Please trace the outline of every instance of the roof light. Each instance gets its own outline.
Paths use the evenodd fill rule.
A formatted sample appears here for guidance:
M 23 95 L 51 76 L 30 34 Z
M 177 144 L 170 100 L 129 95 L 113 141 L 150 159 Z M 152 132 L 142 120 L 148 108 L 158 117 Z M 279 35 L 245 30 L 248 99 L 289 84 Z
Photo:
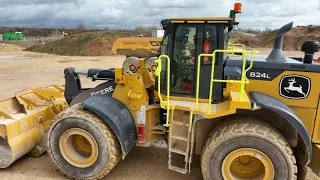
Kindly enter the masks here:
M 242 11 L 242 3 L 235 3 L 234 6 L 234 12 L 237 13 L 241 13 Z

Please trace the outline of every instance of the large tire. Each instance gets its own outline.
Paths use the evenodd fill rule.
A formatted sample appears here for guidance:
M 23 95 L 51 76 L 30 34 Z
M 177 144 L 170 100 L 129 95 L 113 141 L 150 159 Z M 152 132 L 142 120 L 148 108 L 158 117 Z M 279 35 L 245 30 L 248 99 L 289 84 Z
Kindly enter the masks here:
M 114 133 L 99 117 L 92 113 L 81 109 L 81 104 L 76 104 L 58 115 L 55 122 L 51 127 L 48 133 L 47 150 L 53 162 L 62 173 L 70 178 L 79 179 L 100 179 L 107 175 L 117 164 L 121 158 L 121 152 L 120 145 Z M 83 133 L 83 136 L 71 134 L 69 133 L 76 133 L 78 132 Z M 82 141 L 86 143 L 79 146 L 74 145 L 82 142 Z M 88 153 L 86 150 L 89 146 L 89 155 L 83 153 Z M 74 139 L 78 139 L 79 143 Z M 66 132 L 68 132 L 66 137 Z M 81 137 L 79 141 L 79 137 Z M 72 154 L 72 156 L 68 155 Z
M 233 178 L 243 179 L 250 177 L 249 179 L 261 179 L 270 171 L 275 180 L 293 180 L 297 179 L 297 171 L 296 160 L 290 147 L 282 135 L 266 123 L 258 120 L 252 117 L 243 117 L 239 116 L 217 125 L 213 131 L 210 134 L 204 146 L 201 159 L 202 173 L 205 180 L 212 180 L 235 179 Z M 259 166 L 263 167 L 261 171 L 249 169 L 253 163 L 257 163 L 250 168 Z M 259 178 L 253 178 L 253 176 L 257 176 L 258 172 L 262 173 Z M 245 172 L 241 172 L 242 168 L 248 168 L 244 171 L 250 174 L 242 174 Z M 247 152 L 251 153 L 252 151 L 253 156 L 245 154 Z M 235 156 L 240 153 L 241 153 L 246 155 Z M 246 160 L 246 164 L 242 163 Z M 270 175 L 268 179 L 272 179 Z M 237 157 L 233 159 L 230 157 Z M 250 159 L 250 160 L 243 159 L 245 158 Z M 260 156 L 254 156 L 258 154 Z M 273 166 L 275 168 L 269 168 Z

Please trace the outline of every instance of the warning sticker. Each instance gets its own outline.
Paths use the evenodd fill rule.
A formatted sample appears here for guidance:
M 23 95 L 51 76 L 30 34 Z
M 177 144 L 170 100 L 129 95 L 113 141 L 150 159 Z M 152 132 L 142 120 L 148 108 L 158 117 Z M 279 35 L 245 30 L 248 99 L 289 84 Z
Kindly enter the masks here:
M 141 106 L 141 111 L 137 111 L 137 120 L 139 124 L 145 124 L 146 122 L 146 107 L 145 106 Z

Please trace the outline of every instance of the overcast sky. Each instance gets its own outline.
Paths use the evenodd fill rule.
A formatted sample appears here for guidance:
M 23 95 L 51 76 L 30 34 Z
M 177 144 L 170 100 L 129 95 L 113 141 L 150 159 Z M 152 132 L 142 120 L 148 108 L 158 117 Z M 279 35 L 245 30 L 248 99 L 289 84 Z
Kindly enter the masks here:
M 90 28 L 133 28 L 140 25 L 148 26 L 153 25 L 158 25 L 161 19 L 172 17 L 211 16 L 229 16 L 229 10 L 233 8 L 234 0 L 138 0 L 0 0 L 0 26 L 20 26 L 43 27 L 59 27 L 72 28 L 81 23 Z M 295 25 L 320 25 L 320 0 L 243 0 L 243 13 L 238 15 L 240 22 L 239 27 L 245 28 L 249 27 L 261 29 L 268 28 L 275 29 L 293 20 Z

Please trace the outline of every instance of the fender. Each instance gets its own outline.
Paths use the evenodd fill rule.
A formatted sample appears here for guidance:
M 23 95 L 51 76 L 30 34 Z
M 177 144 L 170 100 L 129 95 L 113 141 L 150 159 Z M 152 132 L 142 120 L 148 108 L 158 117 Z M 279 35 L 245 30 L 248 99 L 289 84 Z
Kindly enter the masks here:
M 135 144 L 137 139 L 137 131 L 135 122 L 133 117 L 129 109 L 120 101 L 112 97 L 108 96 L 92 96 L 82 102 L 83 108 L 88 110 L 94 113 L 103 119 L 106 124 L 113 130 L 118 139 L 120 143 L 123 154 L 123 160 L 128 153 Z
M 252 102 L 254 102 L 257 106 L 274 111 L 280 115 L 290 123 L 296 130 L 302 139 L 306 148 L 307 156 L 307 164 L 311 161 L 312 155 L 312 148 L 310 136 L 307 129 L 303 123 L 288 106 L 279 100 L 271 96 L 262 93 L 251 91 L 253 92 L 249 92 L 249 96 Z
M 115 81 L 109 81 L 100 84 L 94 88 L 89 89 L 85 90 L 84 90 L 73 97 L 71 103 L 70 101 L 69 106 L 72 106 L 76 104 L 81 103 L 86 99 L 93 96 L 112 96 L 115 89 L 116 85 Z

